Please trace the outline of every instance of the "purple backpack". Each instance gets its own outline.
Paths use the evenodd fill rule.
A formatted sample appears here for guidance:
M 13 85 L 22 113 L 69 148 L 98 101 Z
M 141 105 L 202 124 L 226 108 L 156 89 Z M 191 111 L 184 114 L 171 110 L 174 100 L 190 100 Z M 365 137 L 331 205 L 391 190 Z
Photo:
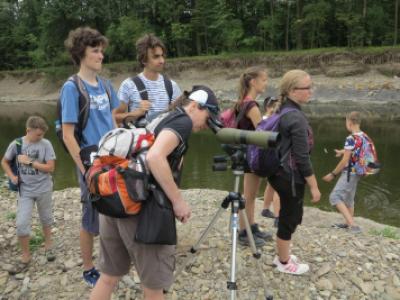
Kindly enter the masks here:
M 248 145 L 247 150 L 247 161 L 250 167 L 255 174 L 261 177 L 269 177 L 275 174 L 278 170 L 281 164 L 281 160 L 278 153 L 278 148 L 270 148 L 264 149 L 255 145 Z M 292 111 L 296 111 L 297 109 L 289 107 L 284 107 L 281 111 L 272 115 L 266 119 L 261 121 L 256 127 L 256 131 L 267 131 L 278 132 L 279 128 L 279 122 L 281 117 L 287 113 Z

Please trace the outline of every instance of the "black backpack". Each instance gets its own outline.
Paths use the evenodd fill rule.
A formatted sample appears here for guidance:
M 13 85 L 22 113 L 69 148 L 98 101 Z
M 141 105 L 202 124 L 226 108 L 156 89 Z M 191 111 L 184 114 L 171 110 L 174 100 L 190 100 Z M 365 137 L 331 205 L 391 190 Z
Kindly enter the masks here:
M 148 93 L 144 84 L 140 77 L 138 75 L 134 77 L 132 77 L 132 80 L 135 84 L 140 95 L 141 100 L 148 100 Z M 164 83 L 165 88 L 169 98 L 169 104 L 171 103 L 173 94 L 173 89 L 172 82 L 167 76 L 163 75 Z M 128 110 L 129 112 L 129 108 L 128 106 Z
M 141 78 L 137 75 L 137 76 L 131 78 L 134 83 L 136 86 L 140 96 L 141 100 L 148 100 L 148 93 L 146 88 Z M 165 89 L 168 95 L 169 99 L 169 104 L 171 103 L 173 94 L 173 88 L 171 80 L 166 76 L 163 76 Z M 147 118 L 146 120 L 145 116 L 141 116 L 133 121 L 134 126 L 137 127 L 145 127 L 148 123 Z M 128 105 L 128 112 L 130 111 Z M 125 124 L 125 121 L 122 122 Z
M 83 131 L 86 127 L 89 118 L 90 108 L 90 100 L 89 95 L 83 82 L 81 78 L 76 74 L 74 74 L 66 80 L 73 82 L 79 94 L 79 109 L 78 122 L 75 126 L 75 133 L 74 131 L 75 138 L 79 145 L 83 140 Z M 57 115 L 58 119 L 56 121 L 56 134 L 61 143 L 66 151 L 69 152 L 63 140 L 62 121 L 62 116 L 61 97 L 58 98 L 57 105 Z M 111 92 L 110 87 L 103 78 L 99 77 L 97 78 L 102 82 L 108 97 L 110 103 L 111 101 Z
M 19 183 L 15 184 L 10 180 L 12 179 L 8 179 L 8 184 L 9 190 L 14 191 L 19 191 L 20 180 L 19 175 L 19 167 L 17 157 L 19 155 L 22 153 L 22 137 L 15 139 L 16 143 L 16 147 L 17 153 L 15 157 L 11 160 L 9 164 L 12 171 L 14 175 L 16 175 L 18 178 L 18 182 Z

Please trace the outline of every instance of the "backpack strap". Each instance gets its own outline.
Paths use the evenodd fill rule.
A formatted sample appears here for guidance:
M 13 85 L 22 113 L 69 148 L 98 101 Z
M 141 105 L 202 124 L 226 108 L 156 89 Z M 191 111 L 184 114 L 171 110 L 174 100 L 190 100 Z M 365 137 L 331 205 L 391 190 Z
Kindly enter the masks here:
M 172 82 L 167 76 L 163 75 L 164 83 L 165 88 L 169 98 L 169 104 L 171 103 L 173 94 L 173 89 Z
M 23 137 L 18 137 L 20 138 L 15 139 L 16 145 L 16 150 L 17 152 L 15 158 L 16 174 L 14 174 L 18 177 L 17 188 L 18 192 L 20 193 L 20 179 L 19 164 L 17 156 L 22 154 L 22 149 Z
M 110 106 L 110 111 L 111 109 L 111 100 L 112 98 L 111 93 L 111 89 L 109 80 L 106 80 L 105 78 L 98 76 L 98 80 L 102 82 L 108 97 L 109 102 Z
M 76 74 L 73 74 L 68 80 L 72 81 L 75 85 L 79 94 L 79 106 L 78 125 L 80 133 L 81 136 L 81 132 L 86 126 L 89 118 L 90 106 L 90 100 L 89 95 L 85 86 L 81 78 Z
M 148 100 L 148 93 L 144 84 L 140 77 L 138 75 L 134 77 L 133 76 L 132 80 L 136 86 L 140 96 L 141 100 Z

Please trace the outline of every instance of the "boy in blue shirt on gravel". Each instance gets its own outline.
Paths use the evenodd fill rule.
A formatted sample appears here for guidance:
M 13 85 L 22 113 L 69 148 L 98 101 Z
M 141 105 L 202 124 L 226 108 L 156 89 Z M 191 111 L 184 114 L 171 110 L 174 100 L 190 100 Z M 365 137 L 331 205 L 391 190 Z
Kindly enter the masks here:
M 60 94 L 61 106 L 63 141 L 77 167 L 78 177 L 81 191 L 82 213 L 82 222 L 80 232 L 80 244 L 83 263 L 83 280 L 92 288 L 100 276 L 92 261 L 94 236 L 99 235 L 99 223 L 98 212 L 94 209 L 89 200 L 89 192 L 84 179 L 85 168 L 80 155 L 82 149 L 96 145 L 104 134 L 115 127 L 115 122 L 112 115 L 112 110 L 119 106 L 119 102 L 110 82 L 97 76 L 101 72 L 105 49 L 108 44 L 107 39 L 96 30 L 88 27 L 79 27 L 69 33 L 65 45 L 75 65 L 79 66 L 78 79 L 88 93 L 89 98 L 89 115 L 86 126 L 81 131 L 81 140 L 76 138 L 75 129 L 80 127 L 79 119 L 80 115 L 79 106 L 80 96 L 76 84 L 68 79 L 64 84 Z

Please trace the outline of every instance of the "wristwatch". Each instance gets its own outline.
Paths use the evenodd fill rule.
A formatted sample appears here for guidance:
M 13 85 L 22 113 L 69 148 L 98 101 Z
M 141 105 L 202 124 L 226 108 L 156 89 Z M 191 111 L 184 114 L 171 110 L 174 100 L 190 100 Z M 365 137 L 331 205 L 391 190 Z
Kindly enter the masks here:
M 33 161 L 30 161 L 28 164 L 29 167 L 32 167 L 33 165 Z

